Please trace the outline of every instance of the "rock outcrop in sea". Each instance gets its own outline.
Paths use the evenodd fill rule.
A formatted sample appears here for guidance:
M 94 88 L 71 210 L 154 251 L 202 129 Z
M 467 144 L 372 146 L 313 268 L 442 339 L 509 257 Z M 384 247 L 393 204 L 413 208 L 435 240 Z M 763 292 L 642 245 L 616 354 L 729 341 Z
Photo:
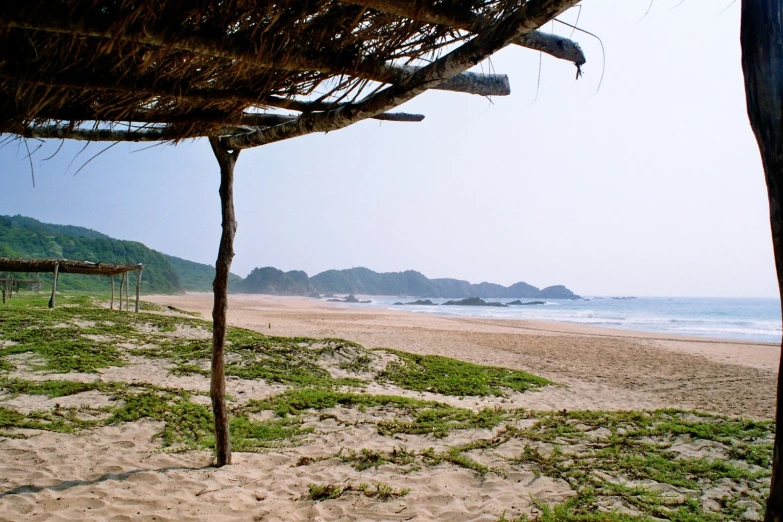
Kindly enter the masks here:
M 499 302 L 487 302 L 480 298 L 476 297 L 464 298 L 466 299 L 446 301 L 443 305 L 462 306 L 480 306 L 503 307 L 507 307 L 507 305 Z

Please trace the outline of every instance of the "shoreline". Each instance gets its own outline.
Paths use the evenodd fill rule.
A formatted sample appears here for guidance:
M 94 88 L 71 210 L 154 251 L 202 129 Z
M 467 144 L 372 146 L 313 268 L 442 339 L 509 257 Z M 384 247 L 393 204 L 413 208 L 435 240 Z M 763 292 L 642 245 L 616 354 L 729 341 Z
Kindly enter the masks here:
M 648 409 L 671 407 L 758 418 L 772 418 L 780 347 L 776 344 L 670 335 L 546 321 L 452 317 L 381 308 L 358 308 L 301 297 L 229 294 L 228 323 L 271 335 L 342 338 L 356 342 L 368 348 L 385 347 L 421 354 L 447 356 L 471 362 L 524 370 L 566 385 L 570 391 L 554 397 L 534 401 L 530 406 L 537 409 L 580 408 Z M 198 313 L 208 320 L 211 316 L 212 303 L 211 294 L 187 294 L 171 296 L 145 296 L 146 300 Z
M 518 323 L 527 330 L 536 331 L 566 331 L 580 335 L 592 335 L 600 337 L 620 337 L 632 339 L 655 339 L 665 341 L 699 342 L 755 346 L 768 346 L 781 347 L 781 342 L 742 339 L 691 334 L 680 334 L 631 328 L 625 328 L 553 319 L 525 319 L 505 317 L 484 317 L 476 315 L 456 315 L 431 311 L 415 311 L 401 307 L 371 306 L 348 303 L 329 302 L 304 296 L 280 296 L 268 294 L 253 294 L 233 293 L 229 295 L 229 300 L 235 299 L 244 301 L 278 299 L 284 307 L 287 299 L 293 306 L 310 304 L 315 308 L 332 308 L 353 311 L 376 311 L 380 310 L 385 312 L 432 316 L 437 318 L 489 322 L 496 321 L 500 324 Z M 142 297 L 147 298 L 162 299 L 179 296 L 212 297 L 212 292 L 187 292 L 183 294 L 150 294 Z M 357 294 L 356 298 L 367 299 L 383 297 L 398 299 L 398 296 L 384 296 Z

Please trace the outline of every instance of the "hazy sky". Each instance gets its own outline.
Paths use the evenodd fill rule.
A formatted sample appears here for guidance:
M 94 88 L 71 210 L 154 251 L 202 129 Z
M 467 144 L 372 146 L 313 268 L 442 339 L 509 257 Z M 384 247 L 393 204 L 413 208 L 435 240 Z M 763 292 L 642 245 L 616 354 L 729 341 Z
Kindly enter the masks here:
M 341 131 L 304 137 L 242 152 L 236 171 L 236 209 L 238 224 L 233 271 L 244 276 L 255 266 L 302 269 L 311 275 L 327 269 L 363 266 L 379 271 L 419 270 L 429 277 L 450 277 L 510 284 L 521 280 L 540 287 L 561 283 L 583 295 L 775 296 L 776 292 L 765 187 L 757 149 L 746 117 L 739 45 L 740 2 L 703 0 L 656 0 L 646 18 L 647 1 L 585 0 L 579 26 L 600 36 L 606 50 L 605 77 L 596 95 L 602 68 L 601 46 L 591 36 L 575 34 L 589 58 L 584 78 L 574 82 L 574 66 L 545 56 L 536 100 L 539 54 L 512 45 L 481 65 L 509 75 L 513 95 L 491 99 L 432 90 L 402 107 L 428 116 L 421 124 L 365 122 Z M 14 144 L 0 150 L 0 214 L 22 214 L 48 222 L 86 226 L 122 239 L 137 240 L 166 253 L 213 265 L 220 233 L 217 166 L 206 139 L 137 152 L 143 145 L 120 144 L 93 160 L 74 177 L 75 170 L 106 145 L 94 143 L 68 167 L 83 143 L 69 142 L 53 160 L 41 162 L 57 145 L 47 145 L 34 156 L 37 188 L 32 187 L 26 151 Z M 561 18 L 573 22 L 577 13 L 573 9 Z M 571 34 L 566 26 L 553 27 L 560 34 Z

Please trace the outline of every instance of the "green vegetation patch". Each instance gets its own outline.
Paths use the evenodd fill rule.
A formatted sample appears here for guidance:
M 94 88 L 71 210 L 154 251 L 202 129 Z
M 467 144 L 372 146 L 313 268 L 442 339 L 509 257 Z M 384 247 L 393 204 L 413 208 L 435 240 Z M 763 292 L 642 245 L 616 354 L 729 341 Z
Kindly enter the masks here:
M 546 379 L 525 372 L 498 367 L 484 366 L 435 355 L 420 355 L 387 349 L 387 351 L 397 356 L 399 361 L 390 362 L 378 376 L 378 380 L 389 382 L 406 389 L 456 396 L 503 396 L 508 389 L 521 392 L 552 384 Z
M 372 419 L 380 435 L 390 436 L 398 433 L 415 434 L 428 434 L 443 438 L 452 430 L 464 429 L 491 428 L 498 426 L 502 421 L 525 416 L 522 412 L 486 408 L 476 412 L 466 408 L 458 408 L 434 401 L 426 401 L 391 395 L 376 395 L 339 392 L 330 389 L 306 388 L 304 389 L 293 389 L 267 399 L 250 401 L 246 407 L 247 411 L 255 412 L 265 410 L 273 410 L 278 416 L 298 415 L 307 410 L 324 410 L 339 406 L 363 409 L 377 407 L 390 407 L 399 410 L 395 420 Z
M 706 522 L 743 519 L 748 506 L 757 506 L 757 515 L 762 511 L 769 488 L 769 468 L 772 452 L 773 422 L 752 421 L 676 410 L 605 412 L 579 411 L 535 414 L 540 419 L 531 428 L 521 430 L 506 426 L 495 439 L 485 441 L 486 448 L 494 448 L 513 438 L 528 442 L 523 453 L 510 461 L 547 476 L 566 481 L 578 495 L 555 507 L 540 506 L 542 513 L 536 520 L 552 522 L 569 521 L 648 521 L 661 519 L 687 522 Z M 717 511 L 704 511 L 702 499 L 711 499 Z M 624 505 L 624 513 L 612 512 L 612 506 Z
M 62 380 L 33 381 L 21 379 L 2 379 L 0 382 L 0 389 L 9 394 L 15 396 L 20 394 L 35 395 L 44 395 L 50 398 L 56 398 L 94 390 L 106 391 L 110 389 L 114 390 L 117 387 L 113 383 L 81 382 Z
M 60 373 L 75 372 L 95 373 L 101 368 L 124 365 L 126 354 L 171 361 L 175 366 L 172 372 L 180 375 L 208 373 L 204 368 L 211 355 L 211 339 L 203 334 L 211 332 L 211 323 L 200 319 L 151 313 L 123 313 L 97 306 L 92 298 L 61 296 L 60 302 L 70 305 L 50 309 L 39 299 L 27 296 L 14 298 L 0 316 L 0 340 L 11 341 L 11 345 L 0 348 L 0 371 L 11 371 L 14 365 L 5 357 L 16 354 L 31 354 L 39 363 L 34 369 Z M 318 363 L 323 356 L 339 354 L 350 364 L 352 357 L 366 356 L 367 351 L 355 343 L 334 339 L 272 337 L 240 328 L 229 327 L 226 340 L 226 375 L 249 379 L 262 379 L 274 383 L 301 386 L 361 386 L 366 382 L 356 378 L 334 378 Z
M 77 383 L 69 381 L 51 381 L 37 382 L 18 379 L 0 381 L 0 390 L 9 394 L 39 394 L 54 398 L 94 390 L 106 393 L 117 405 L 97 409 L 85 408 L 62 408 L 58 406 L 51 411 L 36 411 L 25 414 L 10 408 L 0 407 L 0 433 L 13 428 L 35 429 L 70 433 L 90 428 L 135 421 L 145 418 L 163 422 L 164 426 L 154 437 L 160 437 L 163 447 L 175 451 L 191 449 L 214 449 L 214 426 L 211 408 L 191 400 L 192 394 L 186 391 L 160 388 L 150 385 L 131 385 L 115 382 Z M 285 419 L 262 421 L 252 419 L 242 412 L 232 414 L 229 427 L 233 447 L 238 451 L 250 451 L 275 445 L 282 442 L 292 441 L 313 430 L 302 426 L 294 419 Z M 99 419 L 83 420 L 79 413 L 102 413 Z
M 357 492 L 362 494 L 367 497 L 376 498 L 382 501 L 386 501 L 403 497 L 410 493 L 410 489 L 406 488 L 396 489 L 389 485 L 384 483 L 377 483 L 373 486 L 363 483 L 357 485 L 327 484 L 323 485 L 313 484 L 309 485 L 309 492 L 307 497 L 311 500 L 316 501 L 321 501 L 339 498 L 345 494 L 351 492 Z

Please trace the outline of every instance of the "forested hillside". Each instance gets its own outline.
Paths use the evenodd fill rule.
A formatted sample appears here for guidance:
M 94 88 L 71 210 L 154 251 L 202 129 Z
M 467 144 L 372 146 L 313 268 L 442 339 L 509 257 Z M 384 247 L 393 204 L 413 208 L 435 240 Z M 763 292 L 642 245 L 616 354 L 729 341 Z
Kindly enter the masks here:
M 208 265 L 187 260 L 165 254 L 163 255 L 171 264 L 179 278 L 181 289 L 188 292 L 212 292 L 212 285 L 215 275 L 215 270 L 214 266 Z M 229 279 L 229 290 L 233 290 L 237 284 L 243 281 L 241 277 L 234 274 L 230 274 Z
M 29 258 L 56 258 L 108 263 L 143 264 L 142 293 L 175 293 L 185 291 L 211 291 L 211 285 L 214 274 L 214 267 L 193 262 L 162 254 L 147 247 L 141 243 L 114 239 L 104 234 L 82 227 L 48 224 L 23 216 L 0 216 L 0 257 Z M 65 290 L 105 290 L 110 287 L 106 277 L 63 274 L 58 279 L 58 286 Z M 49 278 L 44 274 L 30 274 L 24 277 L 41 278 L 48 283 Z M 232 276 L 235 280 L 242 279 L 237 276 Z
M 211 292 L 215 271 L 213 266 L 194 262 L 157 252 L 140 243 L 115 239 L 96 231 L 76 226 L 47 224 L 24 216 L 0 216 L 0 257 L 25 258 L 55 258 L 108 263 L 143 264 L 142 293 Z M 564 286 L 559 285 L 541 289 L 522 282 L 507 287 L 491 283 L 472 284 L 467 281 L 447 278 L 431 279 L 416 271 L 379 273 L 363 267 L 341 270 L 329 270 L 309 278 L 305 272 L 294 270 L 287 272 L 271 267 L 255 268 L 246 279 L 230 274 L 229 291 L 234 292 L 285 295 L 316 296 L 320 294 L 347 294 L 458 298 L 476 297 L 483 298 L 533 298 L 576 299 L 580 298 Z M 107 290 L 109 285 L 106 277 L 62 274 L 57 283 L 63 290 Z M 29 278 L 40 278 L 47 283 L 51 279 L 44 274 L 30 274 Z
M 284 272 L 273 267 L 255 268 L 237 288 L 240 292 L 282 295 L 347 294 L 458 298 L 474 297 L 487 298 L 527 298 L 580 299 L 577 295 L 561 285 L 540 289 L 523 282 L 506 287 L 498 284 L 488 283 L 472 284 L 468 281 L 453 279 L 430 279 L 416 271 L 378 273 L 363 267 L 341 270 L 329 270 L 308 278 L 306 273 L 299 271 Z

